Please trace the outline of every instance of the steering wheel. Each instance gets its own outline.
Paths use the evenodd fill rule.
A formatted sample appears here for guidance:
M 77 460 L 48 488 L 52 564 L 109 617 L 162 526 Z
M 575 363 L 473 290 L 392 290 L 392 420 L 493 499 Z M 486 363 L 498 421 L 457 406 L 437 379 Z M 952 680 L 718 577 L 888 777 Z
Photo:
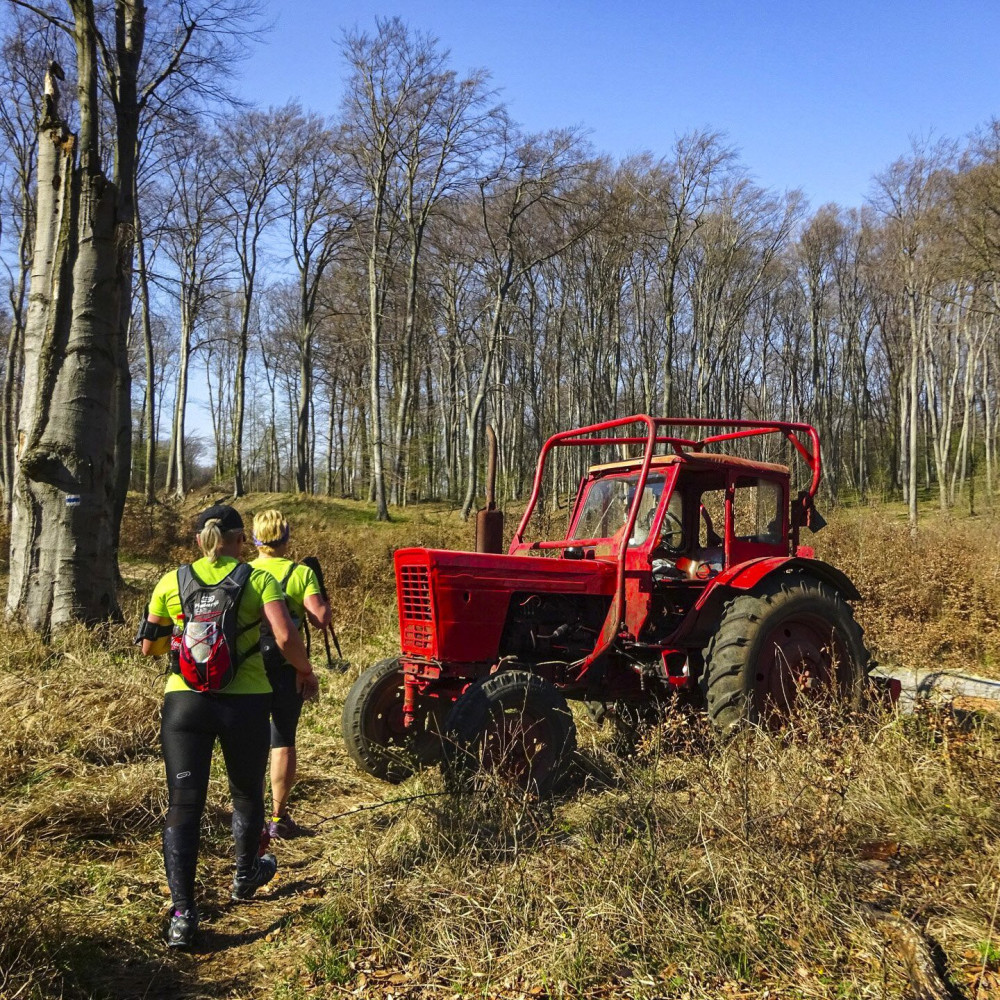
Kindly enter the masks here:
M 669 551 L 678 552 L 683 548 L 684 541 L 683 524 L 681 518 L 668 509 L 664 514 L 661 535 L 661 542 Z

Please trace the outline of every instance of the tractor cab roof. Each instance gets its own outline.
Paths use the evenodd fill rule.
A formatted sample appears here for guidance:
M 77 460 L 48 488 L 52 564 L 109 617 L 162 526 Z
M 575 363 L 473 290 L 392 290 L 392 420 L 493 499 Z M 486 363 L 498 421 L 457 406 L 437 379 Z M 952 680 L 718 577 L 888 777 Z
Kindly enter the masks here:
M 652 468 L 665 467 L 675 464 L 681 464 L 697 469 L 717 469 L 721 467 L 740 469 L 750 474 L 755 473 L 777 475 L 788 477 L 790 473 L 789 467 L 779 464 L 754 461 L 736 456 L 702 452 L 653 456 L 650 464 Z M 636 458 L 591 466 L 588 470 L 588 477 L 593 478 L 605 475 L 636 470 L 642 467 L 643 462 L 642 458 Z

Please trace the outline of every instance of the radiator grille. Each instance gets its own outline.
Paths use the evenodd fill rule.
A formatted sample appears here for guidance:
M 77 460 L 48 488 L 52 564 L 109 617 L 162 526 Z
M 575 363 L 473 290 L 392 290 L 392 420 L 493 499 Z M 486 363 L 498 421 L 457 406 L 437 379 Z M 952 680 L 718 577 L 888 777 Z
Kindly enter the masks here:
M 431 625 L 418 622 L 408 622 L 405 626 L 403 636 L 403 647 L 412 650 L 431 650 L 433 646 L 433 629 Z
M 433 621 L 429 579 L 429 569 L 425 566 L 405 566 L 400 569 L 401 577 L 401 589 L 403 618 L 409 621 L 418 621 L 429 622 Z

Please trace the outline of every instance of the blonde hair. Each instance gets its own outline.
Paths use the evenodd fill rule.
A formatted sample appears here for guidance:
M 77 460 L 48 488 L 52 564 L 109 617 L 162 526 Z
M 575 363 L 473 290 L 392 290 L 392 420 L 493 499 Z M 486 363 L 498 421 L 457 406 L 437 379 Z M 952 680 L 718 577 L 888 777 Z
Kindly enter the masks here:
M 256 513 L 253 522 L 254 543 L 263 555 L 274 557 L 287 544 L 290 532 L 289 523 L 280 510 L 274 509 L 269 509 Z
M 214 518 L 208 521 L 196 537 L 199 545 L 206 558 L 213 563 L 217 561 L 220 547 L 242 534 L 242 529 L 236 529 L 224 532 L 221 528 L 221 519 Z

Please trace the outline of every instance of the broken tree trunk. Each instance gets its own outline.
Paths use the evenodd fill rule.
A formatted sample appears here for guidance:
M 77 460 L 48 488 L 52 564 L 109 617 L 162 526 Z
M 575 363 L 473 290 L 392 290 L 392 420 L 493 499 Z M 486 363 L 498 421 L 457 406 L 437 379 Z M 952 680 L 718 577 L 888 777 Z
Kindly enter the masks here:
M 120 615 L 115 588 L 116 485 L 115 450 L 119 429 L 120 299 L 124 269 L 119 247 L 131 236 L 120 232 L 117 188 L 103 175 L 98 154 L 96 45 L 83 2 L 76 23 L 81 130 L 79 143 L 59 114 L 55 65 L 46 76 L 46 92 L 39 132 L 37 228 L 24 341 L 24 384 L 17 429 L 17 461 L 13 499 L 8 610 L 45 633 L 74 621 L 94 622 Z

